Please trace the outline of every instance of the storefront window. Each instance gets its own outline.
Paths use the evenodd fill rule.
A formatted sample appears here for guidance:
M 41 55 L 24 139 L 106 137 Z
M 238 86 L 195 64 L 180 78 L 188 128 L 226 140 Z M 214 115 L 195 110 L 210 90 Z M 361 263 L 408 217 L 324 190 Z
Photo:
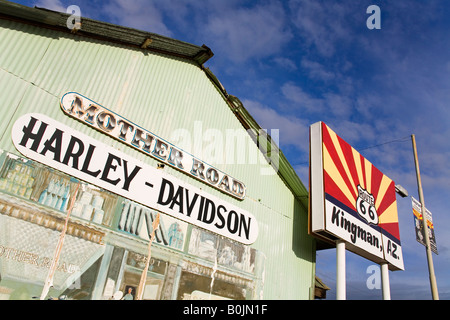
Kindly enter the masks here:
M 0 299 L 33 299 L 40 297 L 44 281 L 47 277 L 64 224 L 70 200 L 79 181 L 33 161 L 0 151 Z M 69 221 L 62 249 L 53 279 L 53 284 L 47 298 L 90 299 L 101 259 L 105 248 L 103 241 L 106 231 L 93 227 L 92 222 L 100 224 L 112 219 L 104 211 L 116 206 L 116 197 L 97 188 L 96 195 L 103 195 L 101 202 L 99 198 L 93 199 L 96 203 L 89 218 L 84 219 L 73 216 Z M 82 203 L 84 192 L 79 192 L 76 203 Z M 95 217 L 95 209 L 101 210 L 102 221 Z M 92 188 L 85 183 L 81 189 L 88 190 Z
M 136 293 L 146 261 L 146 247 L 152 231 L 152 223 L 158 213 L 154 210 L 81 181 L 43 165 L 2 151 L 0 158 L 0 299 L 31 299 L 39 297 L 54 255 L 54 251 L 63 227 L 69 205 L 78 185 L 78 191 L 71 214 L 59 263 L 54 278 L 54 286 L 49 290 L 48 298 L 83 299 L 136 299 Z M 258 251 L 208 231 L 197 228 L 162 213 L 160 223 L 155 238 L 143 295 L 144 300 L 173 299 L 250 299 L 255 297 L 255 290 L 260 273 L 258 269 Z
M 125 199 L 120 212 L 120 220 L 118 224 L 118 230 L 119 230 L 146 240 L 149 240 L 152 232 L 152 224 L 156 217 L 157 212 L 135 202 Z M 187 232 L 188 224 L 164 214 L 162 213 L 159 226 L 155 233 L 155 243 L 175 249 L 179 250 L 183 250 L 184 245 Z

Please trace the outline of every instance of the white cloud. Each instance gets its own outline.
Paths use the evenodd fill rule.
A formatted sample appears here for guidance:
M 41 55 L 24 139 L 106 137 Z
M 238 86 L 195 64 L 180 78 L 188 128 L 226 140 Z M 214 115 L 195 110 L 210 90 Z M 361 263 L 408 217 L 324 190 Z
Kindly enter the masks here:
M 103 6 L 104 13 L 109 15 L 113 22 L 121 25 L 151 32 L 166 36 L 173 36 L 172 32 L 166 25 L 163 20 L 163 14 L 152 1 L 138 0 L 131 1 L 123 0 L 114 0 L 109 2 Z
M 301 62 L 301 66 L 309 71 L 309 75 L 311 79 L 320 80 L 326 82 L 334 79 L 336 75 L 332 72 L 328 70 L 321 64 L 317 62 L 309 60 L 310 59 L 304 58 L 303 58 Z
M 64 6 L 60 0 L 38 0 L 35 5 L 38 7 L 40 7 L 52 10 L 66 13 L 67 8 Z
M 288 58 L 282 57 L 276 57 L 275 59 L 274 57 L 274 62 L 281 67 L 289 71 L 295 71 L 298 69 L 296 64 L 295 63 L 295 62 Z M 450 62 L 449 65 L 450 66 Z M 450 67 L 448 68 L 450 69 Z
M 368 93 L 370 94 L 362 94 L 357 97 L 356 100 L 355 106 L 357 111 L 366 119 L 373 119 L 382 104 L 382 100 L 380 96 L 374 94 Z
M 189 34 L 187 41 L 194 43 L 205 43 L 213 52 L 222 57 L 240 63 L 253 59 L 269 57 L 280 53 L 293 37 L 288 25 L 287 17 L 282 3 L 274 1 L 243 7 L 240 1 L 214 1 L 206 5 L 201 1 L 187 2 L 169 0 L 165 1 L 129 0 L 113 0 L 103 5 L 103 13 L 107 14 L 115 23 L 172 37 L 179 31 L 185 36 Z M 276 60 L 291 69 L 296 66 L 287 60 Z
M 309 125 L 304 118 L 302 119 L 288 115 L 283 115 L 274 110 L 256 101 L 250 100 L 242 100 L 244 107 L 250 112 L 261 127 L 265 129 L 279 129 L 280 148 L 282 149 L 288 145 L 292 146 L 304 152 L 309 153 Z
M 289 82 L 284 84 L 281 88 L 281 90 L 285 98 L 294 104 L 293 107 L 294 109 L 307 111 L 309 113 L 317 113 L 324 112 L 325 105 L 323 99 L 316 98 L 307 93 L 300 87 L 291 82 Z
M 349 12 L 344 3 L 332 2 L 325 2 L 314 0 L 291 0 L 289 4 L 292 14 L 292 20 L 300 33 L 307 44 L 315 47 L 321 56 L 330 57 L 335 54 L 337 44 L 341 41 L 347 42 L 351 38 L 350 27 L 351 20 L 348 19 Z
M 354 108 L 354 103 L 352 98 L 341 93 L 337 94 L 338 93 L 328 92 L 324 93 L 322 97 L 314 97 L 306 92 L 299 86 L 291 82 L 287 82 L 280 88 L 284 96 L 292 105 L 292 109 L 306 112 L 310 114 L 320 114 L 323 120 L 329 119 L 331 117 L 341 119 L 348 119 Z
M 209 16 L 207 25 L 205 27 L 204 35 L 214 52 L 216 47 L 220 50 L 235 62 L 243 62 L 251 58 L 253 59 L 257 58 L 266 57 L 279 53 L 286 44 L 292 39 L 292 35 L 290 31 L 286 26 L 286 19 L 283 7 L 278 3 L 270 3 L 248 8 L 237 8 L 214 12 Z
M 353 108 L 353 104 L 352 100 L 348 97 L 342 94 L 338 94 L 330 92 L 324 94 L 324 95 L 329 112 L 340 119 L 345 118 L 347 119 L 350 118 Z
M 369 141 L 373 141 L 376 137 L 376 132 L 373 127 L 373 124 L 369 123 L 360 122 L 356 122 L 349 120 L 341 120 L 337 121 L 330 121 L 327 125 L 341 137 L 354 147 L 360 142 Z

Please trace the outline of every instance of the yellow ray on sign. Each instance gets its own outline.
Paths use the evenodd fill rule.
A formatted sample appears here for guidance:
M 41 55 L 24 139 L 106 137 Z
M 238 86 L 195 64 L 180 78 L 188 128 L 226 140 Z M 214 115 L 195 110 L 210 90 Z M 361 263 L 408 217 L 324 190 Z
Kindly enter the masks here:
M 379 189 L 378 194 L 376 199 L 375 208 L 378 210 L 382 200 L 383 200 L 387 190 L 392 181 L 393 180 L 389 179 L 386 175 L 383 175 L 382 180 L 381 180 Z
M 352 149 L 353 157 L 355 160 L 355 165 L 358 176 L 360 186 L 365 189 L 366 189 L 366 186 L 364 184 L 364 180 L 362 171 L 362 167 L 360 159 L 360 155 L 353 147 Z
M 350 191 L 348 187 L 343 178 L 339 172 L 328 151 L 325 145 L 324 146 L 323 150 L 324 154 L 324 169 L 330 176 L 337 185 L 340 186 L 341 190 L 346 197 L 351 203 L 355 203 L 356 199 L 356 198 L 355 194 Z
M 331 138 L 333 142 L 333 144 L 337 152 L 340 159 L 342 159 L 342 163 L 346 174 L 353 188 L 352 193 L 356 195 L 358 192 L 357 193 L 357 188 L 352 178 L 347 162 L 345 161 L 345 157 L 342 150 L 337 136 L 335 132 L 329 129 L 329 133 Z
M 397 201 L 395 200 L 379 217 L 379 222 L 380 224 L 389 223 L 398 223 L 398 222 Z

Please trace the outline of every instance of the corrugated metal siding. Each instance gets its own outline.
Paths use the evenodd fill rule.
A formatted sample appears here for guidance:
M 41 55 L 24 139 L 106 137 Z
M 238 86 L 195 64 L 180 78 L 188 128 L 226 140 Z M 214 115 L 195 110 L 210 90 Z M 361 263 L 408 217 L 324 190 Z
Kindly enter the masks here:
M 99 140 L 114 146 L 147 163 L 155 165 L 155 160 L 127 146 L 68 117 L 60 110 L 59 99 L 65 92 L 76 91 L 169 141 L 174 131 L 181 128 L 191 133 L 191 148 L 194 143 L 194 124 L 200 122 L 204 133 L 209 129 L 218 129 L 224 138 L 227 129 L 242 130 L 242 126 L 227 105 L 222 95 L 199 67 L 192 63 L 170 57 L 55 31 L 50 31 L 13 22 L 0 21 L 0 81 L 2 93 L 0 97 L 2 122 L 0 126 L 1 133 L 0 148 L 17 153 L 12 145 L 9 132 L 13 123 L 20 115 L 30 112 L 43 113 Z M 243 201 L 236 200 L 167 166 L 165 170 L 178 177 L 217 196 L 225 197 L 229 201 L 253 213 L 259 223 L 259 238 L 252 246 L 265 255 L 264 299 L 308 299 L 314 276 L 314 252 L 313 239 L 307 235 L 307 214 L 278 175 L 261 175 L 259 165 L 214 164 L 221 170 L 244 182 L 247 187 L 247 198 Z M 189 151 L 208 163 L 204 154 L 196 154 L 193 148 Z M 256 146 L 252 145 L 249 152 L 256 152 Z
M 17 23 L 3 20 L 1 22 L 2 29 L 0 33 L 0 64 L 4 70 L 13 72 L 19 77 L 30 80 L 33 73 L 36 69 L 41 59 L 47 50 L 48 46 L 52 41 L 54 36 L 53 32 L 49 30 L 37 30 L 34 26 L 23 25 L 18 33 L 16 29 Z M 23 59 L 25 55 L 27 58 Z
M 6 71 L 2 69 L 0 72 L 0 89 L 2 93 L 0 95 L 0 117 L 3 121 L 0 121 L 0 135 L 1 141 L 4 141 L 3 137 L 7 131 L 9 124 L 9 119 L 11 119 L 13 115 L 16 110 L 15 108 L 20 102 L 24 95 L 25 91 L 29 84 L 18 77 L 13 75 Z M 6 136 L 10 136 L 7 133 Z

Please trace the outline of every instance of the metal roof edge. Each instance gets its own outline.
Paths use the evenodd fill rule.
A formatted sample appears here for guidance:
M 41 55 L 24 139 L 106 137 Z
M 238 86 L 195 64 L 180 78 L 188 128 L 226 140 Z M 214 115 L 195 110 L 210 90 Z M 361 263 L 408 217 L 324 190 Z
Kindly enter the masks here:
M 67 20 L 72 15 L 65 13 L 59 12 L 37 7 L 33 8 L 3 0 L 0 0 L 0 15 L 4 17 L 8 17 L 22 22 L 26 22 L 48 28 L 106 41 L 112 42 L 178 57 L 196 62 L 200 67 L 215 54 L 205 45 L 199 46 L 153 33 L 113 24 L 83 17 L 81 17 L 81 23 L 79 27 L 71 30 L 67 26 Z
M 315 279 L 316 287 L 326 290 L 330 290 L 332 288 L 328 287 L 316 274 Z
M 261 127 L 248 111 L 237 97 L 228 94 L 228 102 L 233 111 L 246 129 L 251 129 L 256 136 L 253 137 L 259 148 L 268 162 L 272 166 L 283 181 L 291 191 L 296 199 L 307 209 L 308 207 L 308 191 L 300 179 L 292 166 L 276 143 L 268 133 L 264 130 Z M 278 153 L 279 158 L 278 165 L 270 160 L 273 152 Z M 275 147 L 275 151 L 271 149 Z M 265 141 L 261 141 L 262 138 Z
M 229 106 L 245 129 L 251 129 L 254 134 L 253 138 L 262 151 L 267 160 L 274 168 L 280 177 L 292 192 L 294 196 L 304 207 L 308 209 L 308 192 L 293 168 L 282 152 L 272 139 L 270 135 L 266 133 L 262 137 L 267 140 L 269 144 L 264 144 L 259 141 L 262 136 L 257 134 L 264 131 L 245 108 L 240 100 L 236 97 L 228 94 L 218 79 L 209 68 L 202 67 L 204 63 L 214 55 L 210 48 L 204 45 L 198 46 L 156 34 L 87 18 L 81 17 L 81 28 L 74 31 L 67 28 L 67 20 L 71 15 L 42 8 L 33 8 L 4 0 L 0 0 L 0 17 L 6 17 L 52 29 L 112 42 L 166 54 L 194 61 L 199 65 L 208 77 L 223 95 Z M 270 150 L 274 146 L 279 155 L 279 161 L 277 165 L 270 161 L 270 156 L 274 150 Z M 271 146 L 264 150 L 264 145 Z
M 243 105 L 238 97 L 228 94 L 226 90 L 222 84 L 209 68 L 203 67 L 203 70 L 208 77 L 222 94 L 227 102 L 230 108 L 246 130 L 251 129 L 253 139 L 268 162 L 274 169 L 296 198 L 306 210 L 309 202 L 308 198 L 309 194 L 308 191 L 298 176 L 294 169 L 278 146 L 273 140 L 271 136 L 265 131 L 262 128 Z M 278 152 L 279 157 L 278 166 L 270 160 L 271 152 Z M 277 150 L 271 150 L 273 146 Z M 265 141 L 260 141 L 261 137 Z M 269 143 L 260 143 L 267 141 Z

